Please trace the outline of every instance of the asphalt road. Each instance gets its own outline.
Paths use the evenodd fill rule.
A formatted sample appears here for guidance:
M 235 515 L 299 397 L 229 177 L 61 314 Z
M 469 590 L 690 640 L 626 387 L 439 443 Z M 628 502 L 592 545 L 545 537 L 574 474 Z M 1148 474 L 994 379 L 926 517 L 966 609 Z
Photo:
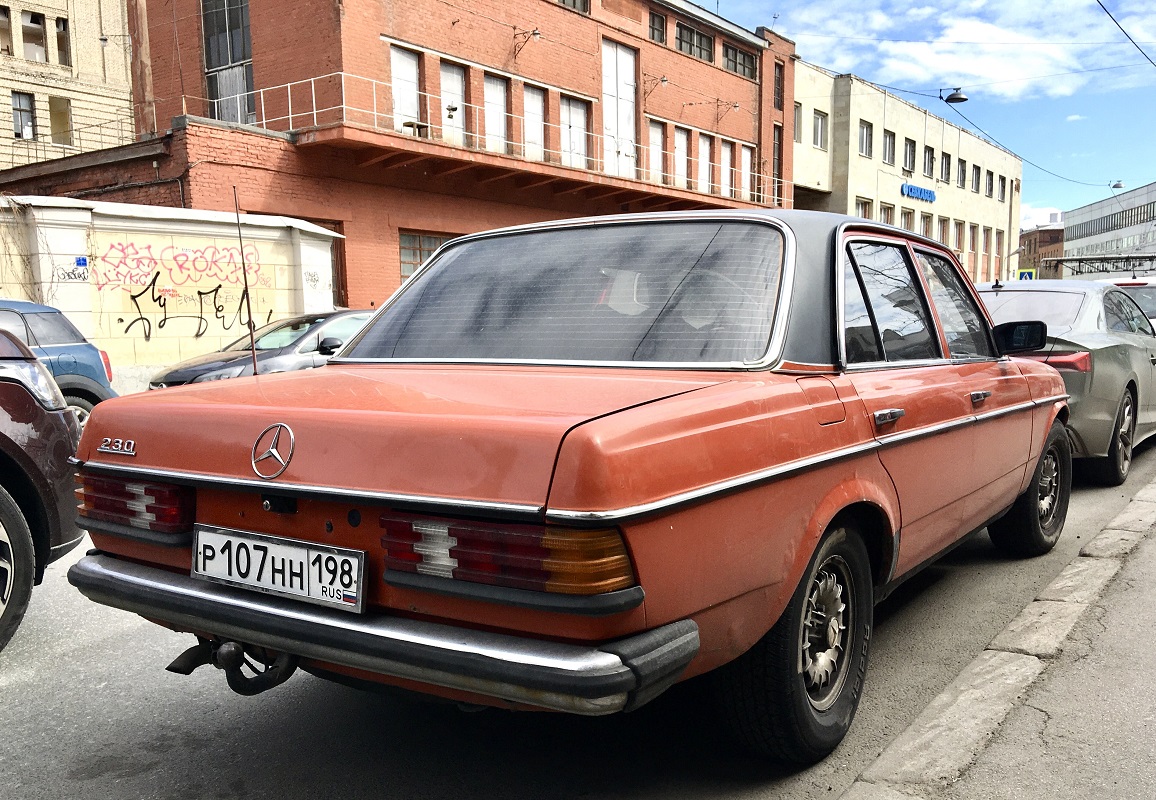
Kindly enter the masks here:
M 496 711 L 468 713 L 452 707 L 359 692 L 300 673 L 283 686 L 250 699 L 232 694 L 220 672 L 205 667 L 187 678 L 163 670 L 194 639 L 158 628 L 135 616 L 91 603 L 68 584 L 64 573 L 85 547 L 51 567 L 20 630 L 0 656 L 0 799 L 79 798 L 342 798 L 409 798 L 457 800 L 468 798 L 809 798 L 838 795 L 989 642 L 1156 473 L 1156 446 L 1139 451 L 1129 483 L 1116 489 L 1095 488 L 1078 481 L 1064 534 L 1052 554 L 1024 562 L 999 557 L 983 534 L 971 538 L 939 564 L 918 575 L 878 609 L 866 691 L 853 727 L 843 745 L 820 765 L 795 773 L 738 754 L 709 718 L 709 695 L 693 684 L 679 687 L 634 714 L 598 719 Z

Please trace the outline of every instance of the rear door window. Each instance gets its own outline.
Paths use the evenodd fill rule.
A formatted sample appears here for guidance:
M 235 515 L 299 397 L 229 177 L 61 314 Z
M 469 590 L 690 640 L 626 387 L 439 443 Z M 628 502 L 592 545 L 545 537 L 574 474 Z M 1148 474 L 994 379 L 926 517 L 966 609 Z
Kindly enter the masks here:
M 940 358 L 939 350 L 930 320 L 930 315 L 923 298 L 922 287 L 909 263 L 905 247 L 885 242 L 853 241 L 848 246 L 849 253 L 866 295 L 886 361 L 925 360 Z
M 25 318 L 37 343 L 41 346 L 78 344 L 82 344 L 86 342 L 85 338 L 62 313 L 55 312 L 25 314 Z

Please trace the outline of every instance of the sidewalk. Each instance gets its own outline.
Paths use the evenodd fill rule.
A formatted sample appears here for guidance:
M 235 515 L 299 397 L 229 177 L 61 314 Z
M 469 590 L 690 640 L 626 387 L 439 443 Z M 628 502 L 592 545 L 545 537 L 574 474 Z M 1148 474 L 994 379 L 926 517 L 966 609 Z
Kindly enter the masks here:
M 1049 800 L 1156 796 L 1156 594 L 1156 541 L 1146 538 L 1156 522 L 1156 484 L 1147 485 L 1019 616 L 898 736 L 842 796 L 843 800 L 972 800 L 976 798 L 1045 798 Z

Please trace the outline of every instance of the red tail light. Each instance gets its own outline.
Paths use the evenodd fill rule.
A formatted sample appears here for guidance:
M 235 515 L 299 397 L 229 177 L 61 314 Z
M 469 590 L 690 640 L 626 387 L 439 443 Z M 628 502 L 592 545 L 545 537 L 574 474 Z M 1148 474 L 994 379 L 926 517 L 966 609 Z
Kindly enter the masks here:
M 78 513 L 80 517 L 164 533 L 183 533 L 191 530 L 195 515 L 195 494 L 191 487 L 154 483 L 125 481 L 120 479 L 81 474 L 77 476 Z
M 99 350 L 108 381 L 111 382 L 113 378 L 113 375 L 110 360 L 106 352 L 102 350 Z
M 1091 353 L 1087 351 L 1077 352 L 1053 352 L 1044 359 L 1046 363 L 1060 370 L 1070 370 L 1080 372 L 1090 372 L 1092 368 L 1092 362 Z
M 637 582 L 621 534 L 617 529 L 584 530 L 547 526 L 465 522 L 384 515 L 379 522 L 386 533 L 380 538 L 386 553 L 387 569 L 451 578 L 455 580 L 570 595 L 593 595 L 631 587 Z

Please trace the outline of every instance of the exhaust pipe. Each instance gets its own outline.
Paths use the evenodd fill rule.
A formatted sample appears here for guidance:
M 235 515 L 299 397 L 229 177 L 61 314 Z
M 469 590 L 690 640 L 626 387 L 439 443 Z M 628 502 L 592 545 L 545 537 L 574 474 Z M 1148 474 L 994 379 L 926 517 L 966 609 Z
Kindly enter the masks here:
M 211 665 L 224 671 L 228 685 L 235 693 L 245 696 L 252 696 L 273 688 L 287 681 L 297 669 L 299 657 L 288 653 L 281 653 L 271 662 L 264 658 L 258 659 L 256 664 L 247 658 L 244 644 L 231 641 L 217 641 L 198 637 L 198 643 L 178 656 L 166 669 L 176 674 L 189 675 L 200 666 Z M 255 674 L 247 676 L 242 668 L 246 667 Z

